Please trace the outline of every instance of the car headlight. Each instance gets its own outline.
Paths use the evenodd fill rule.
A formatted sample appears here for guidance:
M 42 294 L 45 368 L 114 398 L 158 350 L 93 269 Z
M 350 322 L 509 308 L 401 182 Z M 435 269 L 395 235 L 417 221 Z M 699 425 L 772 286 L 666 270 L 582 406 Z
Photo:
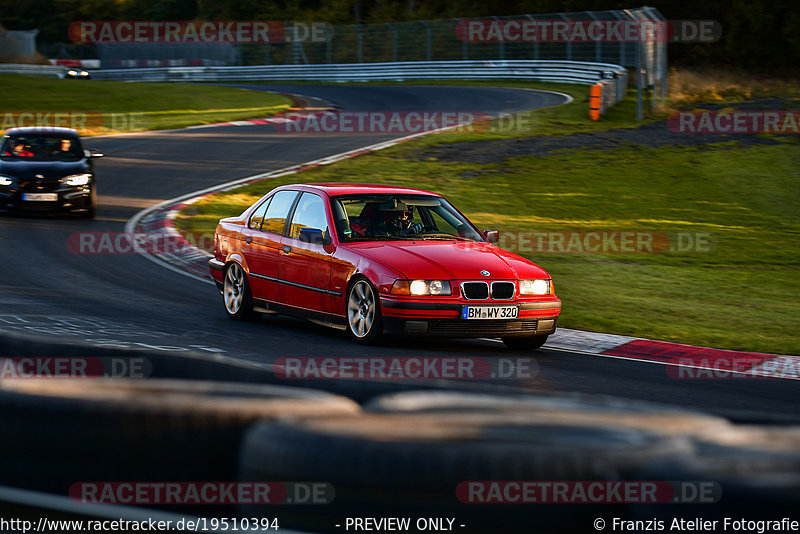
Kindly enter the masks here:
M 87 71 L 83 70 L 80 72 L 80 76 L 87 77 L 85 76 L 89 76 L 89 73 Z
M 551 280 L 547 279 L 536 279 L 534 280 L 520 280 L 519 284 L 520 286 L 520 295 L 546 295 L 551 293 Z
M 442 296 L 451 295 L 451 287 L 449 281 L 441 280 L 399 280 L 394 283 L 391 292 L 393 294 L 402 295 L 423 296 L 427 295 L 436 296 Z
M 70 186 L 80 186 L 87 185 L 91 178 L 91 174 L 79 174 L 75 175 L 69 176 L 63 179 L 63 183 Z
M 75 76 L 79 73 L 75 70 L 70 70 L 66 73 L 71 76 Z
M 0 176 L 0 186 L 8 186 L 12 184 L 13 182 L 11 179 L 5 176 Z

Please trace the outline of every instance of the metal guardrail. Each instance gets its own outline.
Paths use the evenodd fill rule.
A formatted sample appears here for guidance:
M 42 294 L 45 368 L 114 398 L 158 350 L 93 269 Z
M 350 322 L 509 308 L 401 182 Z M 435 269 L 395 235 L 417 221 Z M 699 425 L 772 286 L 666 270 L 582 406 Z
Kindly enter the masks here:
M 94 73 L 93 79 L 136 81 L 246 81 L 291 80 L 337 82 L 379 81 L 398 81 L 422 79 L 466 79 L 470 80 L 507 78 L 526 79 L 569 83 L 590 84 L 606 78 L 628 75 L 625 68 L 614 64 L 549 60 L 527 60 L 495 61 L 469 60 L 463 61 L 399 62 L 301 65 L 221 66 L 144 68 L 126 69 L 104 69 Z
M 628 72 L 624 67 L 615 64 L 548 60 L 473 61 L 451 61 L 294 65 L 174 67 L 124 69 L 105 69 L 93 72 L 93 80 L 108 80 L 150 82 L 219 82 L 242 81 L 298 81 L 347 82 L 398 81 L 436 79 L 480 80 L 499 79 L 517 79 L 591 85 L 598 82 L 604 82 L 604 110 L 624 98 L 628 85 Z

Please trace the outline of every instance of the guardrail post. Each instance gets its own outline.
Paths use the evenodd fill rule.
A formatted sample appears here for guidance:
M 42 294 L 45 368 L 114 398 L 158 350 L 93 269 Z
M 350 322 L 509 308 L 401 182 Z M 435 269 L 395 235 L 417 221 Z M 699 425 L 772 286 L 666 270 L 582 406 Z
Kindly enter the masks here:
M 462 34 L 461 38 L 462 42 L 462 60 L 469 60 L 468 45 L 468 39 L 466 35 Z M 459 28 L 460 23 L 462 19 L 457 18 L 453 20 L 455 20 L 456 24 L 456 28 Z
M 566 45 L 567 60 L 570 61 L 572 60 L 572 41 L 568 39 Z M 569 19 L 563 14 L 565 13 L 559 13 L 559 15 L 562 19 L 568 23 L 569 23 Z
M 419 21 L 425 29 L 426 33 L 426 61 L 432 61 L 432 29 L 429 24 L 425 21 Z
M 353 27 L 355 29 L 357 36 L 357 63 L 363 63 L 363 29 L 359 24 L 354 24 Z
M 595 57 L 596 62 L 602 62 L 602 53 L 601 40 L 597 40 L 596 42 Z M 598 20 L 594 13 L 590 11 L 585 11 L 584 13 L 590 16 L 594 22 Z
M 502 36 L 501 36 L 498 42 L 498 51 L 500 61 L 505 59 L 505 42 Z M 500 26 L 499 17 L 493 15 L 492 19 L 496 21 L 498 23 L 498 27 Z
M 386 23 L 390 30 L 392 34 L 392 61 L 397 63 L 398 59 L 398 35 L 397 30 L 394 24 L 390 23 Z
M 534 39 L 533 50 L 533 58 L 531 59 L 538 60 L 539 58 L 539 42 L 537 38 L 535 41 Z M 535 24 L 536 20 L 535 19 L 532 15 L 528 14 L 527 18 Z
M 643 94 L 645 82 L 644 77 L 644 69 L 642 63 L 642 46 L 640 42 L 636 47 L 637 51 L 637 108 L 636 106 L 637 114 L 637 120 L 639 121 L 643 120 Z
M 326 25 L 325 29 L 326 39 L 326 52 L 325 50 L 326 61 L 327 65 L 332 63 L 332 49 L 333 33 L 330 28 Z

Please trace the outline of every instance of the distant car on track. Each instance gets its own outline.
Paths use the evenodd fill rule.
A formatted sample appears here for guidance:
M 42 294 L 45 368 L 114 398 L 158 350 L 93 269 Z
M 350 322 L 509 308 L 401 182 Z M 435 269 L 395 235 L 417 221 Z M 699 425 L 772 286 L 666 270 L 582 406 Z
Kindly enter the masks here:
M 64 79 L 91 79 L 91 75 L 88 71 L 81 69 L 69 69 L 63 73 Z
M 78 131 L 66 128 L 14 128 L 7 130 L 0 141 L 0 211 L 27 212 L 75 213 L 88 218 L 94 218 L 96 210 L 96 189 L 93 159 L 104 156 L 96 151 L 84 150 Z
M 270 312 L 306 318 L 321 324 L 347 330 L 356 341 L 369 344 L 383 334 L 395 334 L 460 338 L 499 337 L 510 349 L 538 349 L 555 330 L 561 306 L 549 274 L 530 261 L 496 246 L 498 231 L 479 231 L 465 216 L 440 195 L 417 189 L 376 185 L 331 183 L 287 185 L 271 191 L 239 216 L 222 219 L 215 230 L 214 257 L 209 260 L 210 272 L 221 292 L 228 316 L 235 320 L 249 320 Z

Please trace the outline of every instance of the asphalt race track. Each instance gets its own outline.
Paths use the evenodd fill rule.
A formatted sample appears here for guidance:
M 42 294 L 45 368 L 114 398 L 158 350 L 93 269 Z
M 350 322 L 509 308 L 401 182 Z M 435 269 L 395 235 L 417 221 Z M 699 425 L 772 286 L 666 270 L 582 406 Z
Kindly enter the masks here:
M 0 329 L 48 338 L 79 338 L 95 345 L 177 351 L 188 350 L 222 354 L 267 364 L 281 357 L 319 355 L 344 356 L 471 356 L 490 358 L 514 356 L 499 343 L 486 340 L 466 341 L 393 340 L 377 347 L 362 347 L 348 340 L 342 333 L 289 318 L 263 318 L 259 324 L 234 323 L 227 318 L 219 295 L 212 286 L 176 273 L 136 255 L 77 255 L 67 248 L 68 237 L 75 232 L 120 232 L 135 213 L 160 201 L 236 179 L 297 164 L 387 140 L 393 136 L 281 134 L 270 125 L 205 128 L 87 140 L 87 146 L 102 150 L 107 156 L 97 163 L 100 205 L 97 220 L 0 216 L 0 244 L 2 248 L 0 291 Z M 555 350 L 545 348 L 536 353 L 535 370 L 531 378 L 507 380 L 498 377 L 479 382 L 486 389 L 511 386 L 534 391 L 571 391 L 612 395 L 684 405 L 726 415 L 741 411 L 744 419 L 772 416 L 794 417 L 797 387 L 792 381 L 771 379 L 677 380 L 669 376 L 664 365 Z M 411 111 L 478 110 L 493 113 L 522 111 L 562 103 L 563 97 L 554 94 L 505 88 L 386 86 L 250 85 L 246 88 L 297 93 L 322 98 L 349 110 L 404 110 Z M 451 381 L 446 387 L 462 388 L 464 381 Z

